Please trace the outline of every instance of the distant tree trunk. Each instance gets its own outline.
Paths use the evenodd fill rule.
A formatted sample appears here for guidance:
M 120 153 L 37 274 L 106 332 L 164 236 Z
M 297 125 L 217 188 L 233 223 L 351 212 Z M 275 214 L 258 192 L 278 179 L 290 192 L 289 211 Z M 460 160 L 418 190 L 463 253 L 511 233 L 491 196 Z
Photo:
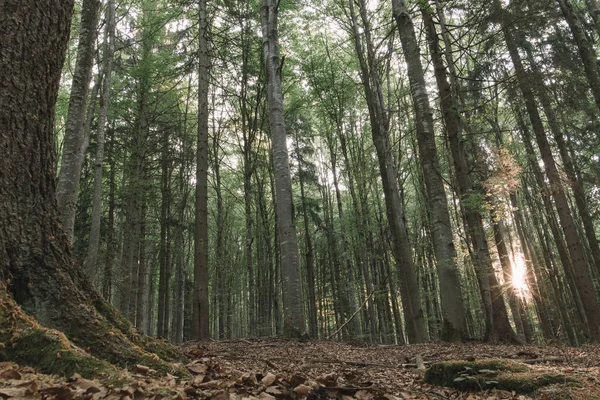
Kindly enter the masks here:
M 549 339 L 554 336 L 553 327 L 549 317 L 550 311 L 548 307 L 550 300 L 541 294 L 546 292 L 547 285 L 541 270 L 542 267 L 531 242 L 533 238 L 526 233 L 526 228 L 521 209 L 517 200 L 517 195 L 513 193 L 510 195 L 513 220 L 516 228 L 527 271 L 527 283 L 531 289 L 532 295 L 540 321 L 540 324 L 544 338 Z
M 102 71 L 103 78 L 100 93 L 100 105 L 98 127 L 97 131 L 94 186 L 92 214 L 92 218 L 87 256 L 85 263 L 86 272 L 93 279 L 97 272 L 99 241 L 100 243 L 100 230 L 102 210 L 102 194 L 103 172 L 104 153 L 108 103 L 110 99 L 111 78 L 115 45 L 115 8 L 113 0 L 108 0 L 105 19 L 106 23 L 104 43 Z
M 170 222 L 171 216 L 170 209 L 171 196 L 170 171 L 171 167 L 169 143 L 169 132 L 167 128 L 163 128 L 161 140 L 161 201 L 160 224 L 159 263 L 158 290 L 158 305 L 157 332 L 158 337 L 168 338 L 169 329 L 170 285 L 171 256 L 170 251 L 170 245 L 171 235 Z
M 80 177 L 85 154 L 89 141 L 88 133 L 84 131 L 88 99 L 89 85 L 91 81 L 99 12 L 101 0 L 84 0 L 82 4 L 80 31 L 77 53 L 77 59 L 73 77 L 66 124 L 63 150 L 56 194 L 59 208 L 60 220 L 64 227 L 69 242 L 73 242 L 73 234 Z
M 592 255 L 592 259 L 596 269 L 600 274 L 600 246 L 595 233 L 594 223 L 587 204 L 585 190 L 581 181 L 577 176 L 573 162 L 568 150 L 563 130 L 558 123 L 555 111 L 545 90 L 543 83 L 541 72 L 529 48 L 526 48 L 529 63 L 533 73 L 533 78 L 536 83 L 538 97 L 559 151 L 563 167 L 567 175 L 568 182 L 573 192 L 576 206 L 583 224 L 585 235 Z
M 148 275 L 147 271 L 148 267 L 146 253 L 146 217 L 148 206 L 147 201 L 144 200 L 142 206 L 140 230 L 139 259 L 137 282 L 135 304 L 135 313 L 134 326 L 146 334 L 149 334 L 146 323 L 147 315 L 148 281 Z
M 39 0 L 19 0 L 0 3 L 0 96 L 0 147 L 3 151 L 0 161 L 0 292 L 1 303 L 0 341 L 7 355 L 23 364 L 39 366 L 43 359 L 51 360 L 42 372 L 69 375 L 80 371 L 89 377 L 112 371 L 105 364 L 66 344 L 66 339 L 62 334 L 47 330 L 24 315 L 23 311 L 34 317 L 39 323 L 63 331 L 70 340 L 96 357 L 125 366 L 141 363 L 166 372 L 171 369 L 140 348 L 155 344 L 135 333 L 129 323 L 101 297 L 70 253 L 70 244 L 59 221 L 56 202 L 53 145 L 54 114 L 62 67 L 67 44 L 73 1 Z M 31 353 L 31 339 L 41 344 Z M 171 347 L 162 345 L 162 350 L 177 354 Z M 86 373 L 78 368 L 85 362 L 88 367 Z M 25 342 L 27 352 L 20 352 Z M 57 347 L 62 357 L 57 358 Z
M 585 258 L 585 252 L 576 226 L 572 216 L 570 208 L 543 124 L 540 117 L 532 88 L 524 67 L 514 38 L 508 24 L 509 15 L 502 8 L 500 0 L 493 0 L 494 11 L 502 18 L 502 25 L 504 36 L 516 73 L 518 85 L 524 100 L 525 104 L 535 135 L 551 188 L 551 193 L 556 205 L 560 222 L 566 238 L 568 248 L 575 274 L 575 280 L 588 322 L 591 338 L 596 341 L 600 341 L 600 305 L 592 281 L 588 264 Z
M 456 252 L 453 241 L 452 227 L 448 211 L 446 194 L 440 168 L 435 140 L 433 115 L 429 102 L 424 72 L 421 62 L 419 49 L 413 24 L 405 0 L 392 0 L 394 17 L 397 25 L 408 70 L 408 74 L 413 102 L 419 154 L 419 162 L 421 166 L 426 190 L 426 208 L 429 214 L 437 271 L 439 276 L 442 311 L 442 326 L 441 339 L 448 341 L 459 341 L 466 336 L 466 325 L 459 273 L 455 262 Z
M 306 250 L 306 274 L 308 297 L 308 311 L 309 333 L 312 338 L 318 338 L 317 314 L 316 305 L 315 282 L 315 269 L 313 245 L 310 233 L 310 225 L 307 206 L 304 179 L 302 171 L 300 169 L 299 175 L 301 198 L 302 205 L 304 233 Z
M 461 197 L 461 206 L 465 219 L 472 250 L 471 255 L 477 278 L 485 315 L 485 336 L 486 340 L 518 341 L 509 321 L 501 290 L 494 271 L 483 224 L 483 218 L 480 205 L 470 204 L 481 195 L 474 186 L 462 139 L 462 120 L 460 116 L 457 94 L 457 90 L 450 85 L 443 62 L 433 21 L 429 11 L 423 8 L 422 13 L 424 19 L 436 80 L 440 94 L 440 102 L 453 161 L 459 193 Z M 451 58 L 448 54 L 448 64 L 453 66 Z M 451 49 L 446 49 L 447 54 L 451 53 Z
M 261 0 L 261 17 L 264 61 L 266 65 L 268 88 L 269 117 L 273 152 L 273 163 L 275 175 L 277 224 L 279 235 L 279 244 L 281 252 L 282 279 L 283 283 L 284 329 L 287 336 L 296 337 L 305 334 L 305 323 L 298 247 L 294 219 L 293 203 L 291 189 L 291 177 L 287 149 L 282 87 L 281 82 L 281 70 L 283 66 L 279 53 L 278 28 L 278 13 L 279 1 L 273 0 Z
M 210 334 L 209 301 L 208 285 L 209 281 L 208 260 L 208 187 L 207 183 L 208 163 L 208 129 L 209 113 L 208 104 L 210 63 L 209 44 L 209 26 L 207 12 L 207 0 L 198 0 L 199 17 L 199 61 L 198 74 L 199 78 L 198 97 L 198 128 L 197 151 L 195 215 L 194 252 L 194 295 L 193 302 L 192 335 L 196 340 L 205 340 L 209 338 Z
M 388 222 L 391 229 L 393 241 L 393 249 L 397 268 L 401 276 L 400 289 L 407 328 L 408 343 L 422 342 L 428 340 L 428 336 L 419 291 L 414 289 L 418 287 L 415 267 L 412 258 L 412 250 L 408 239 L 396 175 L 396 165 L 388 143 L 389 117 L 383 102 L 383 94 L 379 75 L 375 67 L 375 58 L 369 25 L 364 25 L 364 34 L 366 38 L 368 61 L 366 60 L 356 14 L 353 0 L 348 2 L 353 32 L 353 38 L 357 55 L 359 59 L 362 78 L 369 111 L 373 141 L 376 149 L 383 186 Z M 359 3 L 363 24 L 367 23 L 366 12 L 366 6 L 362 0 Z
M 596 52 L 589 40 L 579 16 L 574 9 L 573 5 L 570 0 L 556 0 L 571 31 L 579 52 L 590 88 L 599 111 L 600 109 L 600 70 L 599 72 L 596 56 Z
M 116 183 L 115 181 L 116 167 L 113 154 L 114 148 L 114 129 L 112 128 L 107 132 L 109 133 L 108 150 L 108 163 L 110 167 L 108 175 L 108 184 L 109 188 L 108 199 L 108 218 L 106 242 L 106 254 L 102 279 L 102 295 L 108 302 L 112 302 L 113 298 L 113 269 L 117 253 L 115 233 L 115 220 L 116 198 Z

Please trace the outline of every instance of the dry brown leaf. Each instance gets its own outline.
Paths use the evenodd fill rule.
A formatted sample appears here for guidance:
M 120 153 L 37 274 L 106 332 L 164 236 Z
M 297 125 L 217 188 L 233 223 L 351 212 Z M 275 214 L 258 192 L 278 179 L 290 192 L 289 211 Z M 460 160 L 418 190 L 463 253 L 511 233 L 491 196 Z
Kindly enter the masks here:
M 266 387 L 270 386 L 277 380 L 277 376 L 270 372 L 261 379 L 261 384 L 265 386 Z
M 142 374 L 146 374 L 149 372 L 150 368 L 146 366 L 138 364 L 133 367 L 132 372 Z
M 266 388 L 265 392 L 275 396 L 280 395 L 284 394 L 283 393 L 277 386 L 270 386 Z
M 307 385 L 301 384 L 293 389 L 293 391 L 303 397 L 306 397 L 312 390 L 312 388 L 311 387 Z
M 261 392 L 258 398 L 261 400 L 274 400 L 277 399 L 273 396 L 265 392 Z
M 17 371 L 14 369 L 10 368 L 0 373 L 0 379 L 9 380 L 20 380 L 21 378 L 21 374 Z
M 195 362 L 187 365 L 186 364 L 186 368 L 191 372 L 195 374 L 205 374 L 208 370 L 208 366 L 200 362 Z

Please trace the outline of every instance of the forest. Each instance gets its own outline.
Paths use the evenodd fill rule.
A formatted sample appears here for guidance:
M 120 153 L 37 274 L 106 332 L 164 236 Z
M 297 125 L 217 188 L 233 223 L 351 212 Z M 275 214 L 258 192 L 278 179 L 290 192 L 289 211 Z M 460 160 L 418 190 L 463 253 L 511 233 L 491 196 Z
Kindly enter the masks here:
M 0 398 L 109 398 L 322 399 L 487 398 L 600 399 L 600 285 L 600 2 L 596 0 L 195 0 L 0 0 Z

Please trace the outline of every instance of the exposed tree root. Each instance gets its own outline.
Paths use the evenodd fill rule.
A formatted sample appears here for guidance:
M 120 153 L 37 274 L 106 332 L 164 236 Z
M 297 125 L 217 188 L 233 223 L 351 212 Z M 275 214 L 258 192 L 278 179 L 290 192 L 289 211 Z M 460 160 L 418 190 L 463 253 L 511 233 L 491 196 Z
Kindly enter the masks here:
M 97 378 L 104 381 L 113 381 L 118 375 L 118 370 L 114 367 L 130 368 L 138 364 L 143 364 L 161 373 L 170 372 L 179 375 L 186 375 L 185 370 L 166 361 L 179 360 L 183 359 L 183 354 L 177 352 L 175 346 L 147 338 L 139 334 L 127 323 L 120 325 L 128 329 L 124 332 L 109 323 L 107 319 L 81 305 L 80 310 L 74 310 L 73 319 L 64 321 L 64 333 L 41 326 L 36 320 L 23 311 L 4 286 L 0 286 L 0 357 L 20 364 L 34 367 L 45 373 L 69 376 L 76 372 L 86 378 Z

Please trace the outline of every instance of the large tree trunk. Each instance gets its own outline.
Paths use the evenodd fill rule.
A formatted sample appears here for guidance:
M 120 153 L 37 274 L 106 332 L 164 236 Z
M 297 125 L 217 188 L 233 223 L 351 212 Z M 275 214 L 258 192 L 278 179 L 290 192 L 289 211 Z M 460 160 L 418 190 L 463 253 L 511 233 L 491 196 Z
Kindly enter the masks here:
M 88 133 L 84 129 L 87 109 L 89 86 L 91 80 L 99 11 L 101 0 L 84 0 L 82 6 L 80 31 L 76 64 L 74 71 L 65 130 L 64 144 L 56 194 L 58 202 L 59 215 L 69 242 L 72 242 L 80 177 L 85 154 L 89 141 Z
M 297 337 L 306 333 L 298 247 L 294 217 L 290 170 L 286 140 L 287 138 L 284 117 L 284 111 L 281 75 L 282 63 L 279 52 L 278 29 L 278 13 L 279 1 L 273 0 L 261 0 L 261 15 L 264 61 L 266 65 L 268 88 L 269 117 L 273 152 L 273 164 L 275 176 L 277 227 L 278 229 L 282 271 L 284 319 L 284 329 L 287 336 Z
M 429 102 L 424 72 L 420 58 L 420 52 L 412 20 L 409 13 L 405 0 L 392 0 L 394 17 L 397 25 L 408 70 L 408 74 L 413 102 L 419 154 L 419 158 L 426 190 L 426 208 L 428 212 L 433 239 L 433 243 L 439 280 L 442 311 L 442 339 L 451 341 L 460 340 L 466 336 L 466 327 L 459 272 L 455 261 L 456 257 L 456 252 L 453 241 L 452 227 L 448 211 L 446 195 L 440 168 L 435 140 L 433 115 Z
M 155 344 L 136 334 L 129 323 L 101 298 L 70 253 L 68 240 L 59 222 L 55 194 L 53 143 L 54 110 L 68 36 L 73 0 L 40 0 L 0 2 L 0 141 L 3 155 L 0 159 L 0 320 L 0 341 L 10 358 L 22 363 L 38 366 L 44 371 L 70 375 L 76 372 L 92 377 L 112 370 L 108 365 L 64 343 L 64 337 L 39 326 L 21 312 L 26 312 L 34 316 L 41 324 L 62 330 L 68 338 L 82 348 L 88 348 L 93 356 L 123 365 L 147 363 L 166 372 L 169 367 L 138 347 L 152 348 Z M 178 354 L 167 346 L 153 348 L 161 357 Z M 55 356 L 61 350 L 61 359 Z M 22 338 L 13 343 L 15 337 Z
M 210 58 L 208 46 L 209 40 L 209 30 L 206 0 L 198 0 L 199 14 L 199 62 L 198 73 L 199 77 L 198 96 L 198 124 L 195 209 L 194 254 L 194 289 L 192 327 L 192 334 L 195 339 L 204 340 L 209 338 L 210 334 L 209 303 L 208 285 L 209 281 L 208 258 L 208 189 L 207 181 L 208 167 L 208 124 L 209 118 L 208 99 Z

